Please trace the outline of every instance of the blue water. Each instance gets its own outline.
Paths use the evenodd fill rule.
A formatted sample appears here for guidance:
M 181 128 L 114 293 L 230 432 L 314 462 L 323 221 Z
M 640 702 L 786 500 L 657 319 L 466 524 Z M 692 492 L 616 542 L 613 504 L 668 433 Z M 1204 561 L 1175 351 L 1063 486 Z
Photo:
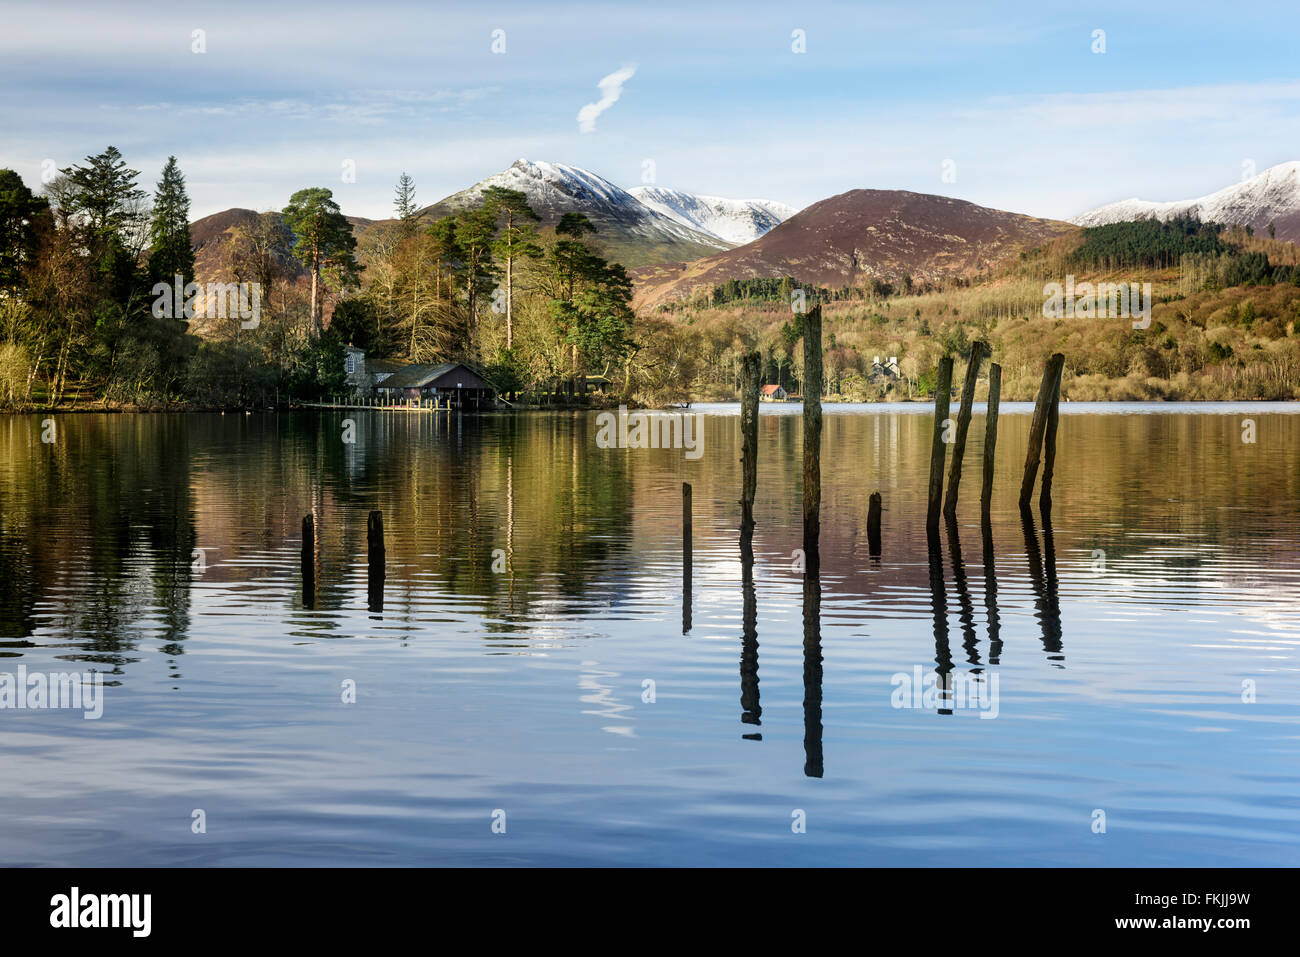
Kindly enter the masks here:
M 1294 865 L 1300 862 L 1300 419 L 1290 405 L 1063 405 L 1050 531 L 1036 512 L 1028 530 L 1015 510 L 1029 408 L 1003 405 L 992 521 L 993 567 L 988 575 L 978 504 L 984 408 L 976 406 L 955 539 L 944 529 L 935 577 L 923 528 L 931 410 L 910 405 L 826 408 L 819 592 L 799 569 L 801 450 L 798 406 L 771 405 L 760 419 L 760 478 L 749 616 L 738 540 L 739 444 L 734 406 L 702 406 L 703 456 L 692 462 L 678 449 L 598 449 L 594 413 L 473 417 L 353 411 L 358 442 L 341 442 L 343 414 L 61 416 L 56 443 L 41 443 L 40 416 L 0 421 L 0 578 L 4 578 L 0 672 L 98 671 L 107 681 L 100 720 L 73 710 L 0 710 L 0 863 L 51 865 L 707 864 L 711 865 Z M 917 674 L 996 683 L 996 718 L 978 707 L 896 707 L 896 683 Z M 381 508 L 388 540 L 382 611 L 367 608 L 366 518 Z M 681 482 L 692 483 L 694 529 L 688 610 L 683 604 Z M 314 596 L 303 601 L 300 519 L 310 513 L 318 530 Z M 882 555 L 868 554 L 867 495 L 879 489 L 885 502 Z

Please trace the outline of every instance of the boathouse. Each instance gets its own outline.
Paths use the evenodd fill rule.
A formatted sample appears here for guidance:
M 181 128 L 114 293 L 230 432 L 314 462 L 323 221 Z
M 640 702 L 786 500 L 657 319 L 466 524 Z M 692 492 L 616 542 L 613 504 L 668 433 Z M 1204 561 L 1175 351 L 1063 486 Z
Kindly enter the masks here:
M 484 378 L 464 363 L 411 364 L 394 372 L 375 385 L 376 394 L 389 400 L 431 398 L 450 403 L 451 407 L 471 409 L 490 407 L 494 400 L 497 390 Z

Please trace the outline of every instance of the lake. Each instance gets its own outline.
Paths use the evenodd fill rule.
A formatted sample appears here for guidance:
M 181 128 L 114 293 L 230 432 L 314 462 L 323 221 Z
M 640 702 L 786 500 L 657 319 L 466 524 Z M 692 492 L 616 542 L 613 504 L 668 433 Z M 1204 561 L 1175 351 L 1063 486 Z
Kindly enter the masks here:
M 596 412 L 469 416 L 368 411 L 231 415 L 18 415 L 0 417 L 0 672 L 102 675 L 101 717 L 71 708 L 0 709 L 0 862 L 10 865 L 1300 865 L 1300 406 L 1062 404 L 1052 520 L 1025 526 L 1016 507 L 1031 406 L 1003 405 L 991 526 L 982 530 L 978 505 L 984 407 L 975 407 L 958 520 L 932 554 L 923 529 L 932 411 L 927 405 L 825 407 L 820 576 L 801 572 L 801 426 L 798 405 L 762 409 L 753 571 L 746 575 L 738 545 L 740 454 L 738 407 L 701 405 L 701 456 L 674 449 L 599 448 Z M 382 509 L 387 561 L 380 611 L 367 591 L 367 514 Z M 681 483 L 693 485 L 693 549 L 688 594 L 683 594 Z M 868 553 L 867 496 L 879 489 L 884 499 L 882 554 Z M 303 595 L 301 520 L 315 516 L 314 590 Z

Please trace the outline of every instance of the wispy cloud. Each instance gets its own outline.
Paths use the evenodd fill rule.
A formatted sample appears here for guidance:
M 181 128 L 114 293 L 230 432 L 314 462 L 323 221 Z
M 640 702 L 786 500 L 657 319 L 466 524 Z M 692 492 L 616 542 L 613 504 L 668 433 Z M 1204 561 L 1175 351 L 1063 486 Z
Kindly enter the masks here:
M 343 98 L 325 99 L 312 101 L 300 98 L 269 98 L 247 97 L 215 103 L 183 105 L 165 101 L 135 105 L 134 111 L 164 111 L 178 115 L 233 116 L 249 115 L 270 116 L 283 119 L 329 120 L 362 125 L 380 124 L 390 119 L 407 119 L 434 112 L 449 112 L 476 102 L 496 91 L 489 87 L 458 90 L 413 91 L 409 90 L 377 90 L 361 91 Z
M 579 111 L 577 117 L 580 133 L 589 133 L 594 132 L 597 117 L 608 109 L 620 98 L 623 86 L 636 72 L 636 65 L 625 66 L 601 79 L 597 85 L 602 95 L 599 101 L 583 106 Z

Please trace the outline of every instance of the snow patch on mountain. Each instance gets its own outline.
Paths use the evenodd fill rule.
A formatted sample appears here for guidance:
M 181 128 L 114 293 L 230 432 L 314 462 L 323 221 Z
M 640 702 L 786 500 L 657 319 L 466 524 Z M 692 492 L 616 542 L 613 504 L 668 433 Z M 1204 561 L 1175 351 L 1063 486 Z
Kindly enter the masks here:
M 711 233 L 696 229 L 643 203 L 630 193 L 595 173 L 578 167 L 521 158 L 504 171 L 490 176 L 447 200 L 454 206 L 461 207 L 475 203 L 488 187 L 496 186 L 524 192 L 533 210 L 542 213 L 575 211 L 617 222 L 630 232 L 653 241 L 672 239 L 724 249 L 731 245 Z
M 758 199 L 735 199 L 695 194 L 677 190 L 651 186 L 632 187 L 629 193 L 648 207 L 692 229 L 712 235 L 730 244 L 742 245 L 753 241 L 798 212 L 793 207 L 777 202 Z
M 1070 222 L 1083 226 L 1093 226 L 1149 218 L 1165 221 L 1176 216 L 1191 214 L 1203 221 L 1238 226 L 1250 225 L 1259 231 L 1275 220 L 1300 213 L 1300 160 L 1274 166 L 1253 177 L 1198 199 L 1167 202 L 1155 202 L 1133 198 L 1105 205 L 1072 218 Z

